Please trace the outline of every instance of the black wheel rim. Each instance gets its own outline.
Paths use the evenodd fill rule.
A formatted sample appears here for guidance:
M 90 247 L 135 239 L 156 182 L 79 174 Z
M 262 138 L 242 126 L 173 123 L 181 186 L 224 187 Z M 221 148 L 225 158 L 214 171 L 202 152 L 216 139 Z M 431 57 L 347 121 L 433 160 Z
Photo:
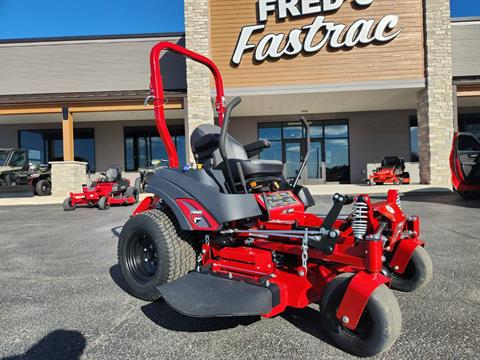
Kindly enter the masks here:
M 133 233 L 128 242 L 126 250 L 126 266 L 128 271 L 137 282 L 142 283 L 147 283 L 151 279 L 158 269 L 158 257 L 156 248 L 154 243 L 150 236 L 143 232 Z

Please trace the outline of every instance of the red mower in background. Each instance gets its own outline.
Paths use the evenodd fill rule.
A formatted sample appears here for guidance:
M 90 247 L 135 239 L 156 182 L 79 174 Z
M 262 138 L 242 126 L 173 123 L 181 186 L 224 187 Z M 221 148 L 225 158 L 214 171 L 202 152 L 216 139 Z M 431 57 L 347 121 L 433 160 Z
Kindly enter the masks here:
M 450 157 L 450 163 L 453 187 L 463 199 L 476 199 L 480 198 L 480 141 L 473 133 L 464 133 L 460 132 L 455 134 L 453 141 Z
M 407 216 L 402 212 L 398 191 L 390 191 L 386 200 L 373 202 L 367 194 L 350 197 L 334 194 L 332 207 L 327 215 L 318 215 L 305 211 L 315 204 L 309 190 L 298 183 L 309 157 L 304 159 L 296 178 L 289 182 L 282 176 L 283 164 L 277 161 L 251 159 L 271 144 L 264 140 L 243 146 L 227 132 L 232 111 L 242 100 L 236 98 L 225 107 L 222 78 L 215 64 L 207 58 L 174 44 L 162 42 L 156 45 L 151 51 L 151 88 L 157 127 L 167 149 L 170 167 L 158 170 L 149 181 L 147 191 L 153 194 L 141 203 L 122 229 L 118 245 L 119 266 L 129 292 L 135 297 L 148 301 L 162 299 L 177 311 L 192 317 L 251 316 L 275 317 L 290 307 L 303 309 L 313 303 L 320 304 L 319 324 L 338 347 L 357 356 L 372 356 L 387 350 L 401 333 L 401 311 L 391 288 L 403 291 L 414 291 L 424 286 L 432 277 L 432 264 L 420 236 L 420 222 L 417 216 Z M 214 75 L 217 92 L 216 105 L 219 126 L 204 124 L 195 129 L 190 140 L 198 167 L 178 169 L 178 157 L 166 124 L 164 113 L 164 96 L 159 58 L 164 49 L 175 52 L 207 66 Z M 309 148 L 309 125 L 303 118 Z
M 122 169 L 118 166 L 110 166 L 105 173 L 101 173 L 102 177 L 92 182 L 89 186 L 83 185 L 83 193 L 72 193 L 63 201 L 63 207 L 65 211 L 71 211 L 80 205 L 85 205 L 89 207 L 93 207 L 97 206 L 101 210 L 108 210 L 111 205 L 130 205 L 138 203 L 139 197 L 139 190 L 130 185 L 130 181 L 122 177 Z
M 391 156 L 389 157 L 385 157 L 382 161 L 381 166 L 373 171 L 373 174 L 369 176 L 368 182 L 371 186 L 373 182 L 375 185 L 391 184 L 397 185 L 406 184 L 410 184 L 410 174 L 407 172 L 405 172 L 405 163 L 404 159 L 396 156 Z

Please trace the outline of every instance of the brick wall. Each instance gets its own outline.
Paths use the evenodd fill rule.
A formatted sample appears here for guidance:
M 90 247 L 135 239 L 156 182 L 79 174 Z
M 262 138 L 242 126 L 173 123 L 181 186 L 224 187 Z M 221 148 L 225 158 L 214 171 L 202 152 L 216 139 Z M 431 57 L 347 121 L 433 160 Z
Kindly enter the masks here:
M 186 135 L 188 139 L 195 128 L 201 124 L 208 123 L 213 123 L 214 117 L 210 91 L 210 71 L 206 67 L 191 60 L 187 60 L 187 85 L 188 93 L 186 106 L 187 112 L 185 127 Z M 209 56 L 209 0 L 184 0 L 185 12 L 185 23 L 186 47 L 205 56 Z
M 450 14 L 450 0 L 425 0 L 425 34 L 426 56 L 426 88 L 419 92 L 417 108 L 418 113 L 419 135 L 420 178 L 422 183 L 438 185 L 445 185 L 449 183 L 450 173 L 448 161 L 453 131 L 453 107 L 452 84 L 452 56 Z

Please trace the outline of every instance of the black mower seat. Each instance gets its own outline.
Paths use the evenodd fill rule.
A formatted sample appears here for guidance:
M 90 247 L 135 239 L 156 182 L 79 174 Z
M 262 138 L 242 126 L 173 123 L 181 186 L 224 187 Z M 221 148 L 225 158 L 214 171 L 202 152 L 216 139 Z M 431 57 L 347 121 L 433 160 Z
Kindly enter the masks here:
M 281 176 L 283 170 L 283 166 L 282 162 L 274 160 L 251 160 L 229 159 L 231 167 L 232 174 L 236 180 L 240 178 L 236 164 L 238 161 L 241 165 L 244 175 L 246 179 L 257 177 L 272 176 Z M 223 166 L 221 163 L 220 167 L 223 171 Z
M 122 178 L 122 170 L 120 166 L 118 165 L 112 165 L 108 167 L 105 173 L 105 175 L 106 181 L 111 182 L 120 181 Z
M 256 177 L 270 176 L 281 177 L 283 172 L 283 163 L 275 160 L 249 160 L 245 147 L 229 134 L 227 134 L 226 146 L 227 156 L 234 179 L 237 183 L 240 179 L 236 163 L 240 163 L 246 179 Z M 202 164 L 206 167 L 210 167 L 226 171 L 218 146 L 221 128 L 217 126 L 208 124 L 204 124 L 196 128 L 192 134 L 191 139 L 191 144 L 192 150 L 198 162 Z

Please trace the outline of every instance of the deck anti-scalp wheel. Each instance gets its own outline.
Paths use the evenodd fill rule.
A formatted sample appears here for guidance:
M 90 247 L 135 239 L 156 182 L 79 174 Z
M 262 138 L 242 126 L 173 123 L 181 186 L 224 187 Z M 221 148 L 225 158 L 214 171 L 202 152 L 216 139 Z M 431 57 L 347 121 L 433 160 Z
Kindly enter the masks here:
M 146 301 L 154 301 L 160 298 L 157 287 L 187 274 L 195 265 L 196 253 L 192 245 L 192 234 L 180 230 L 174 218 L 168 210 L 152 210 L 137 215 L 130 218 L 123 228 L 118 242 L 118 259 L 120 268 L 131 295 Z
M 324 330 L 327 334 L 338 347 L 343 350 L 354 355 L 364 357 L 377 355 L 389 349 L 400 335 L 402 322 L 401 313 L 398 303 L 393 293 L 384 285 L 379 286 L 371 296 L 363 313 L 358 324 L 357 328 L 353 331 L 343 326 L 336 316 L 337 311 L 352 275 L 353 274 L 342 274 L 331 281 L 327 286 L 322 297 L 320 308 L 321 321 Z
M 392 289 L 406 292 L 412 292 L 421 288 L 427 284 L 431 280 L 433 273 L 433 267 L 431 259 L 424 247 L 418 246 L 414 251 L 408 264 L 403 274 L 397 274 L 392 271 L 391 270 L 389 275 L 392 281 L 391 286 Z

